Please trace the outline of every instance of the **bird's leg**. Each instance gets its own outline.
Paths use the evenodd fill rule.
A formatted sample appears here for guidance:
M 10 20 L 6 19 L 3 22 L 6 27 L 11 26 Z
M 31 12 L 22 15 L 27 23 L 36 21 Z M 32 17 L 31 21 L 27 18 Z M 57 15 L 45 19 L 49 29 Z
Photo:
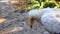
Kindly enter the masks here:
M 29 24 L 32 29 L 32 26 L 35 20 L 34 17 L 29 17 Z

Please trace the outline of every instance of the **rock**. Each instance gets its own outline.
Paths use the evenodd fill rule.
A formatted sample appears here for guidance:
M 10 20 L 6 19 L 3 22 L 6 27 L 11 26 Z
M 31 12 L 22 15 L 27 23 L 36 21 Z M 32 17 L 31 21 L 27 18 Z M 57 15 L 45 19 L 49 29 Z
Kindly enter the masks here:
M 46 31 L 44 32 L 42 33 L 44 34 L 51 34 L 47 31 Z
M 0 14 L 1 16 L 0 17 L 4 17 L 8 15 L 10 13 L 14 12 L 15 10 L 13 7 L 3 2 L 0 2 Z
M 60 12 L 56 11 L 56 12 L 45 13 L 41 18 L 42 23 L 45 29 L 46 29 L 51 32 L 60 33 Z

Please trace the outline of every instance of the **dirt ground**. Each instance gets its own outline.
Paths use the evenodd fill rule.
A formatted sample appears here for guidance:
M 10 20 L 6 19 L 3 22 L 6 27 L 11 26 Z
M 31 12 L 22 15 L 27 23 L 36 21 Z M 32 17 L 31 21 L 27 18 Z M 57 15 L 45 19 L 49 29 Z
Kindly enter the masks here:
M 31 29 L 28 24 L 28 18 L 27 13 L 14 12 L 15 9 L 10 6 L 9 6 L 4 3 L 0 3 L 0 18 L 4 18 L 6 20 L 1 20 L 5 22 L 0 23 L 0 34 L 51 34 L 47 31 L 46 31 L 42 25 L 39 25 L 41 24 L 36 22 L 33 24 L 33 28 Z

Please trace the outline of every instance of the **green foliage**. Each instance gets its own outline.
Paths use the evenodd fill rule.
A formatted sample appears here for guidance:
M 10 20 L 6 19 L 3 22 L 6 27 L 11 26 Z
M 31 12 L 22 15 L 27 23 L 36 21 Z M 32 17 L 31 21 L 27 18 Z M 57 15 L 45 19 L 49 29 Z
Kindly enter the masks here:
M 20 11 L 22 13 L 29 10 L 34 9 L 38 8 L 36 9 L 48 8 L 60 8 L 60 0 L 19 0 L 17 4 L 16 2 L 17 5 L 15 5 L 17 11 Z
M 32 1 L 27 5 L 29 5 L 28 9 L 38 8 L 37 7 L 39 8 L 40 5 L 38 1 L 34 0 L 30 0 Z
M 51 3 L 47 3 L 42 7 L 45 8 L 50 7 L 51 8 L 55 8 L 53 7 L 58 6 L 54 3 L 49 2 Z
M 48 8 L 60 8 L 60 4 L 59 4 L 54 0 L 31 0 L 30 4 L 29 5 L 28 9 L 33 9 L 38 8 L 39 9 L 46 8 L 50 7 Z

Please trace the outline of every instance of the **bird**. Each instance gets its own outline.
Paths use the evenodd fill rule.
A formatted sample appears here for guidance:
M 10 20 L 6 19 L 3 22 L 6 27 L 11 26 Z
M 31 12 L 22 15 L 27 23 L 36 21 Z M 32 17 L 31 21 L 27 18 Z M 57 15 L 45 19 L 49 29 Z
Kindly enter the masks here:
M 28 12 L 28 21 L 29 21 L 29 25 L 32 28 L 33 23 L 34 24 L 35 21 L 37 21 L 38 23 L 41 23 L 44 27 L 47 30 L 51 32 L 54 32 L 54 33 L 60 33 L 59 25 L 60 26 L 59 23 L 60 23 L 59 19 L 60 19 L 60 9 L 56 9 L 56 8 L 43 8 L 43 9 L 33 9 Z M 55 22 L 56 20 L 57 22 Z M 52 18 L 52 17 L 54 17 Z M 52 28 L 50 29 L 50 28 Z M 49 19 L 49 20 L 48 19 Z M 56 24 L 57 23 L 57 24 Z M 55 25 L 54 24 L 55 24 Z M 54 27 L 54 28 L 53 27 Z M 56 28 L 56 29 L 55 29 Z M 59 29 L 59 30 L 58 29 Z M 55 31 L 56 30 L 56 31 Z

